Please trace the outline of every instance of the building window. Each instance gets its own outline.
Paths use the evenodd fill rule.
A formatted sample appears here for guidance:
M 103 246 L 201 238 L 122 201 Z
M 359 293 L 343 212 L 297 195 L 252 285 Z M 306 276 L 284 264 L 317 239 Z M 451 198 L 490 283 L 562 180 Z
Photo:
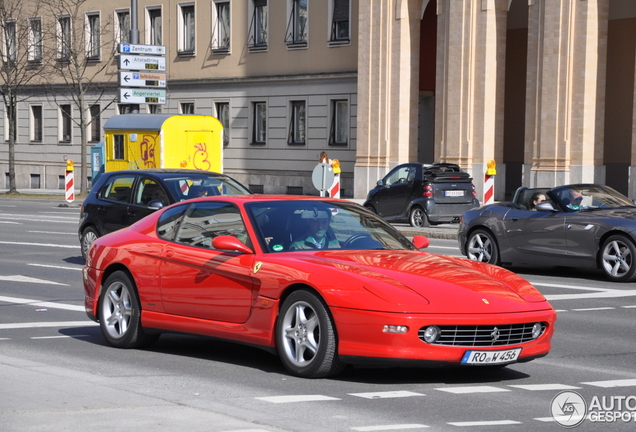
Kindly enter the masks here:
M 37 17 L 38 18 L 29 18 L 28 48 L 28 61 L 37 63 L 42 61 L 42 46 L 43 42 L 42 37 L 42 29 L 41 18 Z
M 42 106 L 37 105 L 33 105 L 31 108 L 31 141 L 36 141 L 41 142 L 42 140 L 43 127 L 42 126 Z
M 101 138 L 101 112 L 100 105 L 90 105 L 90 140 L 94 142 L 99 142 Z
M 291 0 L 291 10 L 289 17 L 286 34 L 286 43 L 289 45 L 306 45 L 308 40 L 308 33 L 307 29 L 308 19 L 308 5 L 307 0 Z
M 122 134 L 114 134 L 113 137 L 113 159 L 116 160 L 124 160 L 124 135 Z
M 86 15 L 86 26 L 87 58 L 90 60 L 98 60 L 100 57 L 101 44 L 100 39 L 101 30 L 100 23 L 100 17 L 98 13 L 91 13 Z
M 212 22 L 214 23 L 212 38 L 212 49 L 217 52 L 229 52 L 230 48 L 230 2 L 218 0 L 214 2 Z
M 180 5 L 179 25 L 180 29 L 179 34 L 179 53 L 195 53 L 195 7 L 192 3 L 187 5 Z
M 230 132 L 229 103 L 227 102 L 219 102 L 215 104 L 217 118 L 221 123 L 223 127 L 223 146 L 228 146 L 230 139 Z
M 180 108 L 181 114 L 194 114 L 194 111 L 195 107 L 193 102 L 184 102 L 180 103 Z
M 293 101 L 291 104 L 291 116 L 288 140 L 288 144 L 293 145 L 305 145 L 306 135 L 306 105 L 305 101 Z
M 72 126 L 71 109 L 71 105 L 60 105 L 60 125 L 61 135 L 59 138 L 60 141 L 65 142 L 71 142 Z
M 118 104 L 117 107 L 118 114 L 130 114 L 131 112 L 131 108 L 129 104 Z
M 71 21 L 69 16 L 60 16 L 57 20 L 57 61 L 68 61 L 70 57 L 72 45 L 71 32 Z
M 14 64 L 17 60 L 17 45 L 16 24 L 15 20 L 5 20 L 4 23 L 3 47 L 2 51 L 4 63 L 9 63 Z
M 350 42 L 350 0 L 331 0 L 330 6 L 331 8 L 331 21 L 330 42 Z
M 148 112 L 154 114 L 158 114 L 162 112 L 161 105 L 157 104 L 149 104 L 148 107 Z
M 148 44 L 153 45 L 162 45 L 162 25 L 161 8 L 155 8 L 153 9 L 147 9 L 147 36 Z
M 267 48 L 268 24 L 268 9 L 267 0 L 254 0 L 250 4 L 253 9 L 252 12 L 252 18 L 249 29 L 248 42 L 248 47 L 255 49 L 263 49 Z
M 41 187 L 41 182 L 40 175 L 38 174 L 30 174 L 30 188 L 33 189 L 40 189 Z
M 130 16 L 130 12 L 127 10 L 123 11 L 116 11 L 115 29 L 115 33 L 116 43 L 120 43 L 125 44 L 129 43 L 130 39 L 130 29 L 131 25 Z
M 253 131 L 252 144 L 265 144 L 267 136 L 266 132 L 267 122 L 267 111 L 265 102 L 254 102 L 253 105 Z
M 329 141 L 329 145 L 338 146 L 347 146 L 348 140 L 349 118 L 348 101 L 344 100 L 333 100 L 331 104 L 331 119 Z

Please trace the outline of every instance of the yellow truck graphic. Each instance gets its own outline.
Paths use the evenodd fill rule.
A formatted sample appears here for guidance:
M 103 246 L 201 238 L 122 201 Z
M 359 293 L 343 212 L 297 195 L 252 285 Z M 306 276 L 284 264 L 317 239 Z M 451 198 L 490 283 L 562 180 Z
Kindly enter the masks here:
M 104 124 L 105 140 L 105 171 L 146 168 L 181 168 L 223 172 L 223 128 L 219 120 L 211 116 L 199 115 L 151 114 L 125 114 L 109 118 Z

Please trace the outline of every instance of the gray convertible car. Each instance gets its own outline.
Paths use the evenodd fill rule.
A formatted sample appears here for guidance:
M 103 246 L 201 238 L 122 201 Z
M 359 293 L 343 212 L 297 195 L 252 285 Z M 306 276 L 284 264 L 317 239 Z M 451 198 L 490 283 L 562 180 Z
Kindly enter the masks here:
M 523 187 L 517 190 L 512 201 L 492 204 L 465 212 L 460 222 L 458 241 L 461 253 L 470 259 L 500 265 L 525 265 L 599 268 L 612 281 L 632 281 L 636 279 L 636 207 L 635 202 L 609 187 L 593 184 L 573 184 L 550 189 L 544 188 L 531 189 Z

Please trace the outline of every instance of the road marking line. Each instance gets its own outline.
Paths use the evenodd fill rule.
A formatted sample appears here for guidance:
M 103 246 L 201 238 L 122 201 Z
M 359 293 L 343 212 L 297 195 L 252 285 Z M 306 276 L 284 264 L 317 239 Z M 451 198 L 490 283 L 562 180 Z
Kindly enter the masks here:
M 580 389 L 580 387 L 573 386 L 561 384 L 530 384 L 528 385 L 509 385 L 509 387 L 517 388 L 531 391 L 554 390 L 561 390 Z
M 48 265 L 33 263 L 29 263 L 26 265 L 32 266 L 50 268 L 69 270 L 82 271 L 82 268 L 60 266 Z
M 12 303 L 19 304 L 41 307 L 59 309 L 78 311 L 85 312 L 85 306 L 80 306 L 60 303 L 48 302 L 38 300 L 30 299 L 18 298 L 12 297 L 0 296 L 0 302 Z
M 13 275 L 11 276 L 0 276 L 0 280 L 15 282 L 21 282 L 41 284 L 57 285 L 64 286 L 68 286 L 70 285 L 46 280 L 45 280 L 19 275 Z
M 17 245 L 33 246 L 44 247 L 53 247 L 66 248 L 79 249 L 79 242 L 77 245 L 73 245 L 47 244 L 34 243 L 24 242 L 16 242 L 0 241 L 0 244 Z
M 302 402 L 321 401 L 338 400 L 342 399 L 327 396 L 319 395 L 290 395 L 288 396 L 260 397 L 255 398 L 261 400 L 268 402 L 275 403 L 285 403 Z
M 76 235 L 76 233 L 60 232 L 39 231 L 38 231 L 26 231 L 29 233 L 38 233 L 47 234 L 66 235 Z
M 426 425 L 420 424 L 397 424 L 395 425 L 382 425 L 376 426 L 356 427 L 352 427 L 349 429 L 364 432 L 377 431 L 394 430 L 401 430 L 414 429 L 427 428 L 431 427 Z
M 16 323 L 0 324 L 0 330 L 14 329 L 33 328 L 71 327 L 78 327 L 95 326 L 99 324 L 89 320 L 83 321 L 71 321 L 49 322 Z
M 623 297 L 636 296 L 636 290 L 606 290 L 605 292 L 601 292 L 585 294 L 576 294 L 548 295 L 544 295 L 545 298 L 550 301 L 559 300 L 582 299 L 610 298 L 616 298 Z
M 370 399 L 393 398 L 398 398 L 418 396 L 425 396 L 425 394 L 418 393 L 409 391 L 388 391 L 384 392 L 380 392 L 358 393 L 349 393 L 349 395 L 364 398 Z
M 459 387 L 439 388 L 434 389 L 436 390 L 457 394 L 483 393 L 498 392 L 507 392 L 511 390 L 496 387 L 492 386 L 472 386 L 470 387 Z
M 621 308 L 636 308 L 636 305 L 627 305 L 625 306 L 621 306 Z
M 31 337 L 29 338 L 33 340 L 50 339 L 71 338 L 85 338 L 90 336 L 88 335 L 59 335 L 57 336 L 49 336 L 35 337 Z
M 8 221 L 1 221 L 0 219 L 0 224 L 20 224 L 21 226 L 21 223 Z
M 595 308 L 585 308 L 571 309 L 574 311 L 590 311 L 607 310 L 613 310 L 617 308 L 611 307 L 597 307 Z
M 574 290 L 597 291 L 621 291 L 621 290 L 605 288 L 590 287 L 580 286 L 566 285 L 549 283 L 537 282 L 530 282 L 536 286 L 541 286 L 559 288 L 570 289 Z
M 500 420 L 498 421 L 484 421 L 462 422 L 450 422 L 446 424 L 462 427 L 481 426 L 489 426 L 506 425 L 523 424 L 517 421 L 511 420 Z
M 0 338 L 0 341 L 11 340 L 10 338 Z
M 606 388 L 621 387 L 636 386 L 636 379 L 624 379 L 620 380 L 610 380 L 604 381 L 584 382 L 580 383 L 583 384 L 590 385 L 598 387 Z
M 553 422 L 556 420 L 552 417 L 543 417 L 539 418 L 534 418 L 534 420 L 535 420 L 543 422 Z

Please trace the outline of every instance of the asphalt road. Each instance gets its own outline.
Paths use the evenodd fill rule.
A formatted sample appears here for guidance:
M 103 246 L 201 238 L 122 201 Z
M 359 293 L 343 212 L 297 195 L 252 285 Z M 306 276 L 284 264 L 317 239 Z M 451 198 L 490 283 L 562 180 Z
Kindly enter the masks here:
M 515 269 L 541 290 L 559 312 L 552 353 L 544 358 L 499 369 L 470 368 L 454 369 L 348 369 L 334 379 L 309 380 L 288 376 L 277 357 L 255 348 L 210 339 L 179 335 L 165 335 L 149 350 L 119 350 L 107 346 L 96 324 L 84 315 L 81 276 L 82 261 L 76 233 L 79 211 L 77 207 L 59 207 L 60 201 L 0 199 L 0 431 L 170 430 L 207 431 L 424 431 L 468 430 L 473 431 L 561 431 L 551 415 L 552 401 L 564 391 L 580 395 L 597 419 L 602 411 L 604 421 L 622 414 L 615 422 L 584 420 L 576 431 L 634 431 L 636 427 L 636 356 L 635 339 L 636 285 L 607 283 L 598 272 L 557 269 Z M 432 238 L 428 252 L 458 256 L 455 240 Z M 573 400 L 556 399 L 562 406 L 573 406 Z

